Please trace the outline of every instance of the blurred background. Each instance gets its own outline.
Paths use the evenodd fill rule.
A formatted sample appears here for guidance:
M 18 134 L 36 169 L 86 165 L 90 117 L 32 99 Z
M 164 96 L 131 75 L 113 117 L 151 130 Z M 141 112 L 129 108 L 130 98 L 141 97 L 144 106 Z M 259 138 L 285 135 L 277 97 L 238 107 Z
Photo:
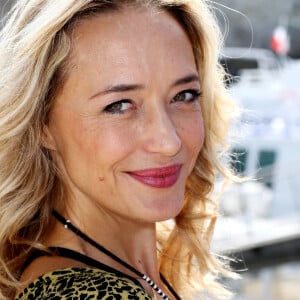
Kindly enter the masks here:
M 220 58 L 224 67 L 230 75 L 226 78 L 229 91 L 241 109 L 241 115 L 231 129 L 232 141 L 231 151 L 233 159 L 232 166 L 237 174 L 254 178 L 244 183 L 230 185 L 221 198 L 220 218 L 217 224 L 213 245 L 217 253 L 226 254 L 233 258 L 232 266 L 242 276 L 241 280 L 224 282 L 236 293 L 235 299 L 252 300 L 256 299 L 271 300 L 300 300 L 300 122 L 300 0 L 220 0 L 213 2 L 217 17 L 225 37 L 225 47 Z
M 244 0 L 215 0 L 217 1 L 212 1 L 222 28 L 225 28 L 225 22 L 228 26 L 228 32 L 226 38 L 226 45 L 232 47 L 250 47 L 270 49 L 270 40 L 277 27 L 284 27 L 290 38 L 290 48 L 288 52 L 289 57 L 300 58 L 300 45 L 299 41 L 300 25 L 300 0 L 254 0 L 250 1 Z
M 232 166 L 239 175 L 252 177 L 253 180 L 229 186 L 221 198 L 220 212 L 221 216 L 217 224 L 212 246 L 216 253 L 228 255 L 233 258 L 232 266 L 243 278 L 239 280 L 223 282 L 236 293 L 235 299 L 252 300 L 300 300 L 300 125 L 300 0 L 215 0 L 213 4 L 215 12 L 225 37 L 225 45 L 220 60 L 229 74 L 226 80 L 230 92 L 243 111 L 231 130 L 232 140 L 231 152 L 234 159 Z M 4 16 L 14 1 L 10 0 L 0 0 L 0 19 Z M 217 186 L 221 186 L 221 182 L 217 181 Z

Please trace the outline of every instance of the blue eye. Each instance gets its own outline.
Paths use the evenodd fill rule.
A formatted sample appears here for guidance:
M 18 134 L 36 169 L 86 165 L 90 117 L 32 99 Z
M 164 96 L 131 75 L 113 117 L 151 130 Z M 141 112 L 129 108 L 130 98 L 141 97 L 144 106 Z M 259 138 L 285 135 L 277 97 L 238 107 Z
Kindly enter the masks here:
M 185 90 L 178 93 L 173 99 L 174 102 L 184 102 L 188 103 L 193 102 L 197 100 L 201 94 L 202 93 L 198 90 L 188 89 L 190 90 Z
M 112 114 L 121 114 L 125 112 L 126 110 L 130 109 L 130 108 L 132 105 L 131 101 L 128 99 L 124 99 L 117 101 L 108 105 L 104 108 L 104 112 Z

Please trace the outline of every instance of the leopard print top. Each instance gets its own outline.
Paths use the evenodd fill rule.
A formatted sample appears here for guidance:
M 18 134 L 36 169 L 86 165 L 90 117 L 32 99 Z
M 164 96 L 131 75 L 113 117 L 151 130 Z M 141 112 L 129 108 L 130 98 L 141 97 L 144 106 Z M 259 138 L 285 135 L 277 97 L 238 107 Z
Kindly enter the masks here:
M 148 294 L 137 280 L 112 268 L 94 260 L 77 252 L 68 249 L 60 248 L 55 248 L 60 256 L 75 258 L 86 263 L 92 267 L 73 267 L 52 271 L 41 276 L 31 283 L 22 291 L 16 296 L 15 300 L 65 300 L 99 300 L 97 299 L 112 300 L 116 299 L 151 300 L 155 299 Z M 34 257 L 48 254 L 43 253 Z

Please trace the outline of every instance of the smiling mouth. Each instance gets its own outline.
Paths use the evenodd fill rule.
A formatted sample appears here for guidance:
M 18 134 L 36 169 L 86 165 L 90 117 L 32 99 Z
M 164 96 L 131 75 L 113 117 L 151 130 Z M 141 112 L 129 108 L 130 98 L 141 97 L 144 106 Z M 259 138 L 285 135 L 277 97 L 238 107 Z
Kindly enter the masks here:
M 180 164 L 175 164 L 177 165 L 173 165 L 161 168 L 157 168 L 127 172 L 128 176 L 129 175 L 136 180 L 143 184 L 151 187 L 160 188 L 167 188 L 173 186 L 177 181 L 180 175 L 182 165 Z

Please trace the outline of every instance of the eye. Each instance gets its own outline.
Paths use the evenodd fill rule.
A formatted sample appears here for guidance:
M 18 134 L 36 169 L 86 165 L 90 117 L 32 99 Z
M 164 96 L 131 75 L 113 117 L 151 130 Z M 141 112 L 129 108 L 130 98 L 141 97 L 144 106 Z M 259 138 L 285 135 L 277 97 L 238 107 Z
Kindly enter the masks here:
M 183 102 L 188 103 L 193 102 L 197 100 L 201 94 L 202 93 L 198 90 L 192 89 L 188 89 L 190 90 L 185 90 L 180 92 L 173 98 L 173 102 Z
M 127 99 L 123 99 L 118 101 L 117 101 L 106 106 L 103 111 L 107 113 L 114 114 L 121 114 L 125 112 L 127 110 L 132 106 L 132 104 L 131 100 Z

